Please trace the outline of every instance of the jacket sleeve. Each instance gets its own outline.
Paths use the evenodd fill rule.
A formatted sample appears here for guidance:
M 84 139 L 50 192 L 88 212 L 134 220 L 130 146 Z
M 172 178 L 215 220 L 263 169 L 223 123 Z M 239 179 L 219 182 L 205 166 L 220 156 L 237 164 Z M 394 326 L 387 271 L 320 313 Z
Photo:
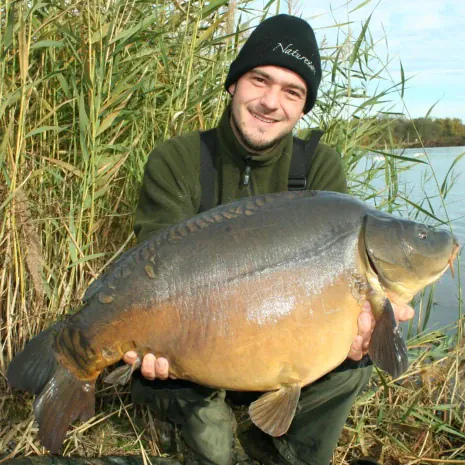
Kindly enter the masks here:
M 317 148 L 315 155 L 307 180 L 308 188 L 312 190 L 321 190 L 338 192 L 343 193 L 348 193 L 347 180 L 343 162 L 338 152 L 334 149 L 322 143 L 320 143 Z
M 200 183 L 199 179 L 200 163 L 200 141 L 198 133 L 191 133 L 184 136 L 173 138 L 154 149 L 150 154 L 147 161 L 143 178 L 138 204 L 136 210 L 134 230 L 139 243 L 151 235 L 184 220 L 195 216 L 198 212 L 200 200 Z

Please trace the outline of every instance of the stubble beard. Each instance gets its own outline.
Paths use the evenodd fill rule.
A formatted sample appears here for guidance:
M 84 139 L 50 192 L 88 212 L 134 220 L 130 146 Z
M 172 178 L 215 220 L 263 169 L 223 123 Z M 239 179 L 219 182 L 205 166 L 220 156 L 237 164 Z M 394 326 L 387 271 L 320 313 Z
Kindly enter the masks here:
M 275 146 L 284 136 L 280 135 L 270 141 L 266 141 L 260 142 L 255 141 L 244 132 L 241 127 L 239 122 L 236 117 L 233 110 L 231 111 L 232 117 L 232 122 L 236 130 L 240 137 L 243 144 L 251 151 L 265 151 Z

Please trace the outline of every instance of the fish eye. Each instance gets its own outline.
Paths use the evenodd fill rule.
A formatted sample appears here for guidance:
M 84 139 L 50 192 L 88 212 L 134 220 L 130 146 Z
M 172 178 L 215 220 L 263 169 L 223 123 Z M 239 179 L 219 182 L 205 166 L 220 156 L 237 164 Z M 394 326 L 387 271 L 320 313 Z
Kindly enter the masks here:
M 421 240 L 425 240 L 428 236 L 427 232 L 423 231 L 422 231 L 418 234 L 418 238 Z

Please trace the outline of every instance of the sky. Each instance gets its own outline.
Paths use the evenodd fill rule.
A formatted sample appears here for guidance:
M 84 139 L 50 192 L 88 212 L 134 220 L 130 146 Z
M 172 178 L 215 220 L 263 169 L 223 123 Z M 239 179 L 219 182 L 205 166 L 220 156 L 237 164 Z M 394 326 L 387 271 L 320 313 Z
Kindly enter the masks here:
M 335 28 L 327 28 L 337 22 L 347 22 L 348 18 L 353 23 L 350 25 L 356 37 L 361 29 L 361 25 L 373 12 L 370 24 L 370 29 L 374 39 L 380 40 L 379 53 L 382 57 L 386 56 L 387 50 L 383 38 L 387 36 L 388 51 L 391 62 L 388 69 L 394 80 L 399 81 L 401 76 L 400 65 L 401 59 L 405 77 L 411 79 L 406 85 L 404 100 L 405 105 L 412 118 L 425 116 L 433 105 L 439 101 L 430 113 L 430 117 L 458 117 L 465 123 L 465 2 L 461 0 L 386 0 L 379 1 L 351 0 L 347 5 L 347 0 L 320 0 L 316 1 L 302 0 L 298 2 L 300 15 L 314 27 L 318 42 L 326 38 L 329 43 L 335 43 Z M 281 12 L 287 12 L 287 1 L 281 0 Z M 356 11 L 349 13 L 363 3 L 367 3 Z M 394 109 L 401 110 L 401 104 Z

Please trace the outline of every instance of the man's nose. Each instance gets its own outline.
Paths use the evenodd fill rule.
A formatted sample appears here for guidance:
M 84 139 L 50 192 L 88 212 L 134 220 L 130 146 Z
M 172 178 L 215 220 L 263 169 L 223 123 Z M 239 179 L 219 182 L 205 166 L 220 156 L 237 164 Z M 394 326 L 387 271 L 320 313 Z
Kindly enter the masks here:
M 274 110 L 278 108 L 279 108 L 279 92 L 277 89 L 271 88 L 267 88 L 264 92 L 260 101 L 261 104 L 269 110 Z

